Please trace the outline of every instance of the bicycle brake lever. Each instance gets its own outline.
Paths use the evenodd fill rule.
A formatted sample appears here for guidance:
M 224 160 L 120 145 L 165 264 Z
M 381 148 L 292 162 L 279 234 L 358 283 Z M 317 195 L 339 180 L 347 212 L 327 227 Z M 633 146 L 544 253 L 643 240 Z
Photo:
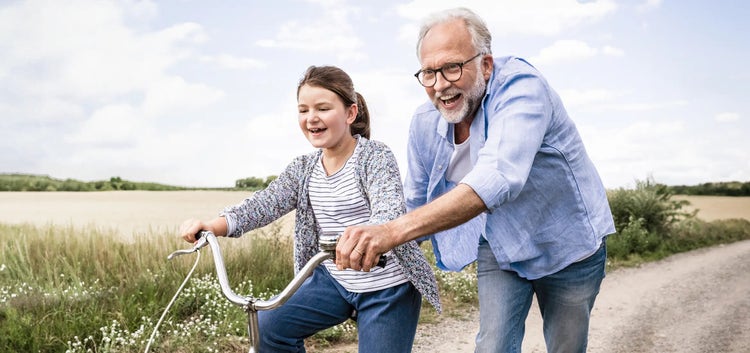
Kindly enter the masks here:
M 169 255 L 168 255 L 167 259 L 170 260 L 175 257 L 196 252 L 197 251 L 208 244 L 207 237 L 202 235 L 206 231 L 202 231 L 195 235 L 197 240 L 194 244 L 192 248 L 188 249 L 184 249 L 175 251 Z

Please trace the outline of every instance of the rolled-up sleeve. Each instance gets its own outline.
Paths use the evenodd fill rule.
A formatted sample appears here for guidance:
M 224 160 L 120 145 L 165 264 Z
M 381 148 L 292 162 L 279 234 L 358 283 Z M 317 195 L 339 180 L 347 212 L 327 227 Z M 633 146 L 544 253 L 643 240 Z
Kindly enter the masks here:
M 542 79 L 527 72 L 492 78 L 503 81 L 494 87 L 486 101 L 491 103 L 483 107 L 487 133 L 484 145 L 479 151 L 476 166 L 460 181 L 470 186 L 484 202 L 490 212 L 495 208 L 516 198 L 526 183 L 535 157 L 543 142 L 545 133 L 552 117 L 546 85 Z

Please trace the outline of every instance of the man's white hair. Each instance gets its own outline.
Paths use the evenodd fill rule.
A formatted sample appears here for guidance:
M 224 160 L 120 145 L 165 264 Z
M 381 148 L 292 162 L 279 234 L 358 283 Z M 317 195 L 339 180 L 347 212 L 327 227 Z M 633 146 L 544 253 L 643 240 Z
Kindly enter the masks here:
M 436 12 L 424 19 L 421 26 L 417 43 L 417 57 L 421 60 L 420 51 L 423 39 L 432 27 L 436 25 L 458 19 L 463 20 L 469 32 L 472 39 L 473 45 L 479 53 L 487 54 L 491 54 L 491 35 L 484 20 L 475 13 L 467 8 L 461 7 Z

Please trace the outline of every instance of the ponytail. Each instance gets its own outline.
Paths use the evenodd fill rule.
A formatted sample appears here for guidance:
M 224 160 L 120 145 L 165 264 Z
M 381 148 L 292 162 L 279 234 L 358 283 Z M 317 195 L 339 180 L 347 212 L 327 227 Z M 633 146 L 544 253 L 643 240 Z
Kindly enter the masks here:
M 352 135 L 358 134 L 368 139 L 370 138 L 370 121 L 368 108 L 363 96 L 359 92 L 355 92 L 357 99 L 358 114 L 353 123 L 351 124 L 350 129 Z

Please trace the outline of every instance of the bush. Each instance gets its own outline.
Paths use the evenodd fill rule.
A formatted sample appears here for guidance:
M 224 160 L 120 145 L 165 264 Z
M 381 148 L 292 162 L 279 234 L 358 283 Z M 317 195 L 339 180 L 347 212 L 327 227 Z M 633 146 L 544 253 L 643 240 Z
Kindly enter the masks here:
M 643 181 L 637 181 L 635 190 L 620 188 L 608 192 L 608 198 L 617 230 L 625 229 L 633 221 L 638 221 L 646 231 L 664 235 L 668 232 L 671 226 L 683 219 L 694 217 L 697 211 L 690 213 L 683 211 L 684 207 L 689 205 L 688 200 L 672 200 L 672 194 L 667 186 L 656 183 L 650 179 Z
M 687 251 L 706 246 L 745 239 L 750 239 L 750 223 L 746 220 L 727 220 L 708 222 L 695 218 L 696 211 L 688 213 L 682 209 L 690 203 L 686 200 L 672 200 L 672 194 L 669 188 L 649 180 L 636 182 L 636 189 L 616 189 L 607 193 L 615 222 L 617 233 L 608 238 L 607 243 L 609 260 L 618 265 L 626 265 L 637 264 L 643 261 L 659 259 L 675 253 Z

